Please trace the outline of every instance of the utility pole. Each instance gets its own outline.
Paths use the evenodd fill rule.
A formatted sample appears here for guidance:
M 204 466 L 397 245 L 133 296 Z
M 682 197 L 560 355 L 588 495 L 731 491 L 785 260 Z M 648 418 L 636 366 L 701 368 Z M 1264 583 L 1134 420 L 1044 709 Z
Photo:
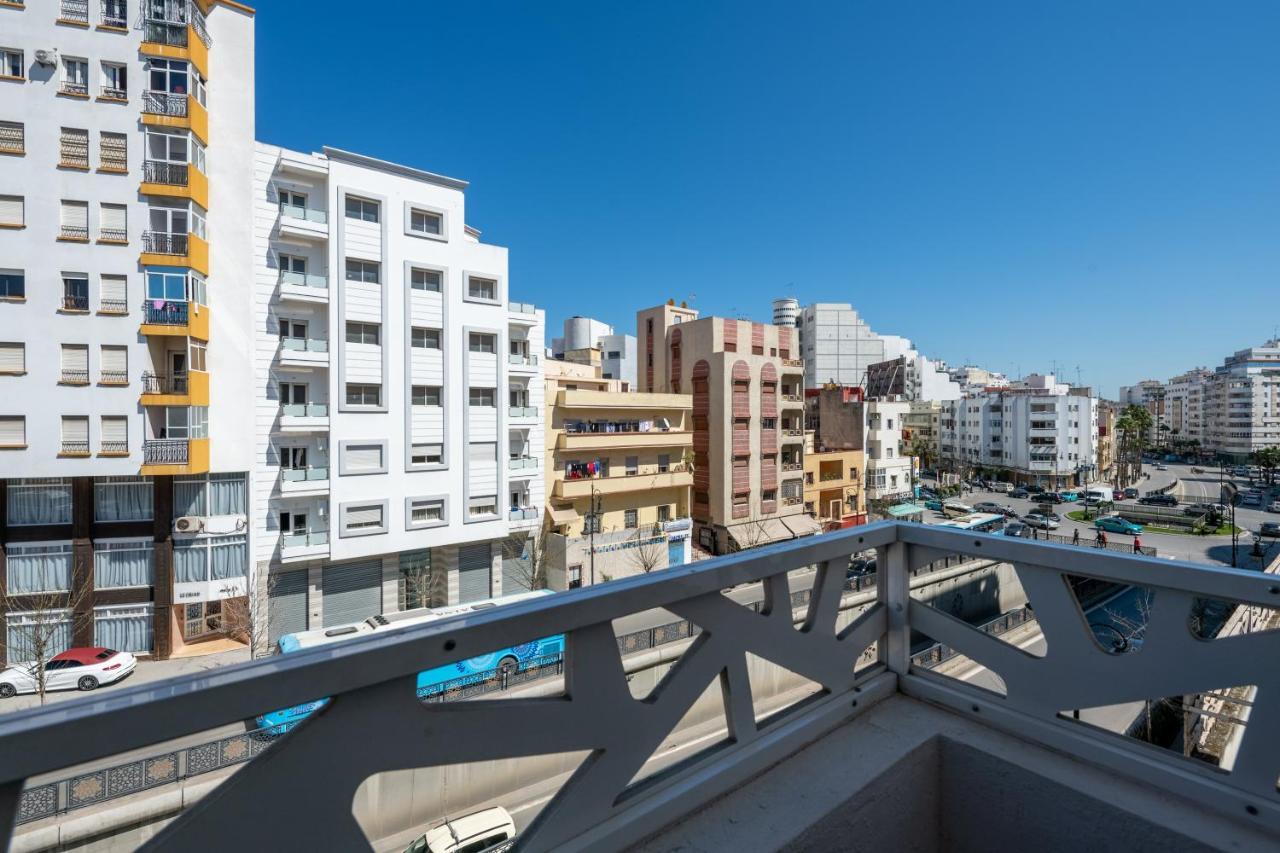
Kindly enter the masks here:
M 595 537 L 602 514 L 602 498 L 593 483 L 591 487 L 590 509 L 586 517 L 590 520 L 589 537 L 589 561 L 590 583 L 593 587 L 596 581 L 595 570 L 595 554 L 596 550 L 594 544 Z

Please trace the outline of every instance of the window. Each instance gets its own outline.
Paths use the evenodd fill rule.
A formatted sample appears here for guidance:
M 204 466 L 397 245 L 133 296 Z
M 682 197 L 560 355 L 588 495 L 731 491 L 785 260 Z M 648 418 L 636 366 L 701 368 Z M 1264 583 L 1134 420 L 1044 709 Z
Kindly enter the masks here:
M 80 58 L 64 57 L 62 67 L 62 77 L 60 91 L 66 94 L 88 97 L 88 61 Z
M 638 456 L 627 456 L 625 459 L 625 474 L 628 476 L 635 476 L 638 472 Z
M 662 454 L 658 456 L 658 473 L 667 473 L 670 469 L 670 454 Z
M 634 529 L 638 527 L 638 511 L 635 509 L 628 509 L 624 511 L 624 527 L 627 529 Z
M 129 449 L 128 442 L 128 422 L 125 416 L 112 416 L 102 415 L 100 421 L 100 453 L 106 455 L 127 455 Z
M 491 388 L 470 388 L 468 402 L 471 407 L 493 407 L 496 405 L 495 400 L 495 389 Z
M 658 522 L 662 523 L 670 521 L 671 515 L 670 505 L 661 505 L 657 507 L 657 518 Z
M 417 234 L 438 236 L 443 234 L 443 214 L 413 208 L 410 212 L 410 231 Z
M 22 448 L 26 447 L 25 432 L 25 416 L 0 415 L 0 448 Z
M 489 516 L 495 516 L 497 513 L 497 503 L 496 496 L 471 497 L 468 502 L 468 515 L 472 518 L 477 518 Z
M 99 242 L 111 242 L 126 243 L 128 238 L 127 231 L 127 210 L 126 205 L 102 203 L 100 207 L 99 224 Z
M 765 430 L 772 430 L 777 429 L 777 419 L 774 417 L 765 417 L 761 419 L 761 428 Z
M 568 589 L 581 588 L 582 564 L 576 564 L 568 567 Z
M 0 195 L 0 227 L 25 227 L 24 211 L 25 205 L 23 197 Z
M 151 520 L 154 514 L 153 505 L 153 486 L 151 481 L 145 477 L 117 476 L 96 478 L 94 486 L 94 518 L 98 521 L 128 521 Z
M 25 133 L 24 124 L 20 122 L 0 121 L 0 154 L 25 154 Z
M 776 490 L 771 489 L 762 491 L 761 498 L 761 502 L 771 502 L 776 501 L 777 495 Z
M 127 26 L 127 0 L 103 0 L 102 9 L 102 26 L 124 30 Z
M 128 368 L 127 347 L 116 345 L 101 345 L 99 367 L 101 384 L 128 384 Z
M 497 299 L 497 281 L 492 279 L 468 276 L 467 283 L 467 293 L 469 298 L 493 301 Z
M 491 334 L 475 333 L 469 333 L 469 351 L 477 353 L 485 353 L 492 354 L 496 353 L 496 336 Z
M 352 443 L 342 444 L 342 474 L 373 473 L 380 473 L 386 470 L 384 458 L 385 446 L 381 443 Z
M 61 373 L 60 384 L 84 385 L 88 384 L 88 347 L 84 345 L 61 344 Z
M 88 170 L 90 165 L 89 160 L 89 138 L 87 129 L 81 129 L 62 127 L 60 134 L 59 167 Z
M 445 522 L 444 509 L 444 500 L 440 498 L 430 499 L 425 498 L 410 500 L 410 523 L 415 526 Z
M 25 374 L 25 344 L 21 342 L 6 342 L 0 344 L 0 374 L 16 375 Z
M 188 279 L 185 271 L 153 270 L 148 270 L 146 275 L 147 287 L 146 299 L 151 300 L 174 301 L 186 301 L 188 293 Z
M 128 168 L 127 157 L 127 135 L 119 133 L 100 132 L 100 167 L 101 171 L 118 172 L 126 172 Z
M 188 65 L 185 61 L 151 58 L 147 60 L 148 74 L 148 89 L 153 92 L 176 94 L 186 94 L 190 91 Z
M 300 446 L 287 446 L 280 448 L 280 464 L 282 469 L 297 470 L 307 469 L 307 448 Z
M 63 282 L 63 300 L 62 309 L 68 311 L 87 311 L 89 307 L 88 286 L 88 279 L 86 275 L 81 273 L 64 273 L 62 278 Z
M 378 202 L 347 195 L 345 202 L 345 214 L 347 218 L 374 223 L 379 222 L 379 206 Z
M 60 230 L 59 239 L 84 242 L 88 242 L 88 203 L 84 201 L 78 201 L 62 200 L 60 210 Z
M 442 276 L 440 271 L 418 268 L 411 268 L 410 275 L 410 285 L 412 290 L 440 293 L 442 288 Z
M 307 204 L 307 196 L 306 194 L 286 189 L 279 189 L 277 190 L 279 204 L 281 208 L 292 208 L 305 209 Z
M 384 504 L 366 504 L 366 505 L 343 506 L 343 525 L 344 531 L 355 531 L 376 532 L 384 529 Z
M 307 259 L 303 257 L 282 253 L 278 254 L 278 268 L 281 274 L 282 278 L 305 281 L 307 269 Z
M 376 284 L 380 282 L 380 264 L 376 262 L 346 259 L 346 280 L 359 282 Z
M 346 323 L 346 343 L 379 346 L 380 329 L 379 324 L 350 321 Z
M 416 327 L 411 329 L 411 347 L 418 348 L 433 349 L 438 350 L 441 348 L 440 337 L 440 330 Z
M 249 555 L 247 541 L 243 534 L 210 538 L 175 541 L 173 549 L 174 580 L 180 583 L 205 582 L 247 576 Z
M 102 82 L 101 97 L 108 99 L 127 100 L 127 69 L 125 65 L 103 61 L 102 66 Z
M 128 312 L 127 291 L 127 277 L 123 275 L 115 275 L 103 274 L 100 278 L 100 291 L 99 312 L 105 314 L 124 314 Z
M 23 79 L 25 75 L 25 63 L 22 51 L 5 48 L 0 48 L 0 76 L 19 79 Z
M 283 534 L 304 534 L 308 532 L 309 528 L 307 514 L 303 512 L 293 512 L 285 511 L 279 513 L 279 528 Z
M 347 383 L 346 388 L 346 404 L 356 406 L 381 406 L 381 385 L 367 384 Z
M 69 543 L 54 545 L 7 545 L 6 556 L 8 576 L 8 592 L 13 593 L 32 593 L 66 591 L 70 589 L 73 546 Z M 14 651 L 9 649 L 10 660 L 15 659 Z M 11 627 L 14 614 L 8 614 Z
M 411 465 L 435 465 L 442 464 L 443 458 L 443 446 L 438 444 L 413 444 L 411 450 Z
M 411 395 L 412 405 L 419 406 L 431 406 L 438 407 L 442 405 L 441 400 L 441 387 L 437 386 L 426 386 L 416 385 L 412 387 Z
M 89 420 L 87 416 L 61 416 L 61 455 L 87 455 L 89 451 Z

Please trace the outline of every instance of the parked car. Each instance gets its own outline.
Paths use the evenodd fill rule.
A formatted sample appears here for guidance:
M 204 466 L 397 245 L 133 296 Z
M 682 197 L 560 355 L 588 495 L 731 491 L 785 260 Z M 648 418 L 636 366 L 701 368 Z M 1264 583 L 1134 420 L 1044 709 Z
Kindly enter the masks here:
M 1118 515 L 1108 515 L 1097 519 L 1094 524 L 1095 528 L 1108 532 L 1132 535 L 1142 534 L 1143 529 L 1141 525 L 1131 522 Z
M 1115 501 L 1120 501 L 1126 499 L 1126 494 L 1124 490 L 1116 489 L 1112 493 L 1112 499 Z
M 1059 522 L 1038 513 L 1028 513 L 1022 519 L 1025 524 L 1032 527 L 1047 530 L 1054 530 L 1059 528 Z
M 1063 502 L 1061 498 L 1057 493 L 1051 492 L 1041 492 L 1031 495 L 1030 499 L 1035 503 L 1056 504 Z
M 136 666 L 136 659 L 133 654 L 100 647 L 81 647 L 66 650 L 56 655 L 45 663 L 45 690 L 75 690 L 88 691 L 120 680 L 132 672 Z M 35 666 L 13 666 L 0 673 L 0 698 L 9 698 L 21 693 L 36 693 L 38 687 Z
M 1175 507 L 1179 505 L 1177 499 L 1174 495 L 1157 493 L 1146 495 L 1138 499 L 1139 504 Z
M 1052 505 L 1043 504 L 1037 506 L 1032 512 L 1055 521 L 1061 521 L 1061 516 L 1053 510 Z
M 1027 525 L 1019 521 L 1015 521 L 1006 524 L 1003 530 L 1003 535 L 1007 537 L 1024 538 L 1031 538 L 1032 529 Z
M 1026 488 L 1018 487 L 1013 489 L 1008 493 L 1011 498 L 1022 499 L 1029 497 L 1030 493 Z
M 1250 492 L 1240 496 L 1240 504 L 1244 506 L 1262 506 L 1262 495 L 1257 493 Z
M 1077 502 L 1080 498 L 1080 493 L 1075 490 L 1069 490 L 1058 493 L 1062 501 L 1069 502 Z
M 990 484 L 991 490 L 1000 493 L 1009 494 L 1013 489 L 1012 483 L 997 481 Z
M 1161 471 L 1168 471 L 1168 465 L 1161 463 L 1159 463 L 1154 466 L 1156 470 Z
M 1274 522 L 1268 521 L 1262 523 L 1259 529 L 1259 535 L 1274 538 L 1280 538 L 1280 522 Z
M 938 512 L 941 512 L 943 507 L 941 500 L 935 498 L 931 498 L 924 501 L 926 509 Z
M 407 847 L 403 853 L 467 853 L 489 849 L 515 837 L 515 825 L 510 815 L 504 808 L 496 806 L 454 819 L 449 819 L 430 829 Z
M 1191 467 L 1191 473 L 1199 474 L 1205 473 L 1205 469 L 1198 467 Z
M 1267 511 L 1275 513 L 1280 513 L 1280 500 L 1276 500 L 1271 502 L 1267 507 Z
M 1017 517 L 1017 512 L 1010 507 L 991 501 L 982 501 L 974 504 L 973 509 L 978 512 L 999 514 L 1008 517 Z
M 1124 489 L 1124 497 L 1127 499 L 1131 499 L 1138 498 L 1140 493 L 1136 487 L 1128 487 Z
M 847 571 L 847 578 L 859 577 L 876 573 L 876 562 L 875 558 L 866 558 L 856 557 L 851 559 Z

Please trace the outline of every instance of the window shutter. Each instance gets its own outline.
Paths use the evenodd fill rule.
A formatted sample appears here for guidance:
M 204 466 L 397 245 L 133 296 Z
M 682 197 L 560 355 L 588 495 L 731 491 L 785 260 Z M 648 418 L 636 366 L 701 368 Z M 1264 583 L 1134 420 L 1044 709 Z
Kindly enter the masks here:
M 123 170 L 127 168 L 127 137 L 123 134 L 102 132 L 100 136 L 100 154 L 101 164 L 103 168 Z
M 81 346 L 72 346 L 64 345 L 61 350 L 62 360 L 62 369 L 65 371 L 87 371 L 88 365 L 87 347 Z
M 119 416 L 101 416 L 101 440 L 104 445 L 111 443 L 127 444 L 127 418 Z
M 375 505 L 351 507 L 347 508 L 345 522 L 347 526 L 364 525 L 382 525 L 382 505 Z
M 382 458 L 382 445 L 348 445 L 345 449 L 345 463 L 348 471 L 360 471 L 379 470 L 383 467 Z
M 0 446 L 22 446 L 26 444 L 25 437 L 25 416 L 6 416 L 0 418 Z
M 72 443 L 88 443 L 88 417 L 63 417 L 62 422 L 62 441 Z
M 87 167 L 89 162 L 88 147 L 88 131 L 84 129 L 64 128 L 61 131 L 60 143 L 61 147 L 61 159 L 64 164 Z
M 100 281 L 100 297 L 102 301 L 127 302 L 127 279 L 123 276 L 113 276 L 103 275 Z
M 0 224 L 11 225 L 24 225 L 24 198 L 20 196 L 0 196 Z
M 102 345 L 101 350 L 101 357 L 100 370 L 105 374 L 109 372 L 120 373 L 127 373 L 127 348 L 120 346 L 112 346 Z
M 88 207 L 86 202 L 73 202 L 64 200 L 61 205 L 60 223 L 63 228 L 71 228 L 87 230 L 88 224 Z
M 127 226 L 127 208 L 123 205 L 103 203 L 100 209 L 100 230 L 104 232 L 111 231 L 126 232 Z
M 25 373 L 25 345 L 21 343 L 0 343 L 0 373 Z
M 23 123 L 6 121 L 0 123 L 0 150 L 12 152 L 25 150 L 24 127 Z

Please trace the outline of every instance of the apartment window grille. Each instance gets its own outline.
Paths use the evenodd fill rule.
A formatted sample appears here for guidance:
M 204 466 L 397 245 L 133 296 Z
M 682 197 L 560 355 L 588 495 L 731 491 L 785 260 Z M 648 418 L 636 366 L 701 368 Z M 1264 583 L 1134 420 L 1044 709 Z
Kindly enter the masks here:
M 88 60 L 77 58 L 66 57 L 63 60 L 60 90 L 63 94 L 88 97 Z
M 100 420 L 100 453 L 119 455 L 128 453 L 128 421 L 126 416 L 111 416 L 103 415 Z
M 128 95 L 127 74 L 127 67 L 117 63 L 102 62 L 102 73 L 101 98 L 113 100 L 127 100 Z
M 101 345 L 100 350 L 100 381 L 105 384 L 127 384 L 128 380 L 127 353 L 127 347 L 115 345 Z
M 127 28 L 127 0 L 102 0 L 101 7 L 102 26 L 121 29 Z
M 61 344 L 60 380 L 61 384 L 88 385 L 88 345 L 70 344 Z
M 59 20 L 67 22 L 82 23 L 86 25 L 89 21 L 89 7 L 88 0 L 60 0 Z
M 81 129 L 62 127 L 60 135 L 59 164 L 62 167 L 88 170 L 89 166 L 89 138 L 87 129 Z
M 70 311 L 88 311 L 89 306 L 88 285 L 88 278 L 81 274 L 63 274 L 63 297 L 62 304 L 63 310 Z
M 61 420 L 61 454 L 80 456 L 89 454 L 89 420 L 87 416 L 63 416 Z
M 100 135 L 100 167 L 103 171 L 118 172 L 126 172 L 128 167 L 127 158 L 127 138 L 126 134 L 103 132 Z
M 628 509 L 624 511 L 624 527 L 627 529 L 636 529 L 638 526 L 638 511 L 635 509 Z

